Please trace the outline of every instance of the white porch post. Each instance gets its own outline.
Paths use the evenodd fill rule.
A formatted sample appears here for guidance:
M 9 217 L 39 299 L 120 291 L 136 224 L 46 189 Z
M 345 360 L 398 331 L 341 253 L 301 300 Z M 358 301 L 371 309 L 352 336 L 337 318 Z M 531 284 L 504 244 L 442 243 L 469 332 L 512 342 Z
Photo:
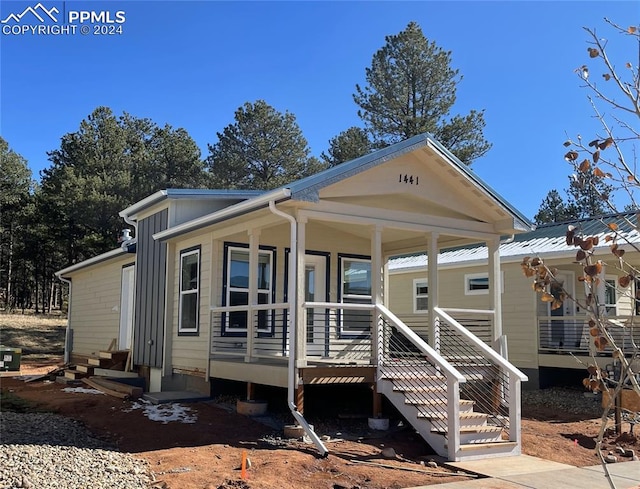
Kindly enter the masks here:
M 296 320 L 296 324 L 291 326 L 296 328 L 295 343 L 295 349 L 296 368 L 303 368 L 307 366 L 306 343 L 306 311 L 302 306 L 306 300 L 305 277 L 305 272 L 306 229 L 307 217 L 299 217 L 297 231 L 298 231 L 297 240 L 296 256 L 297 264 L 297 276 L 296 299 L 295 306 L 297 309 Z
M 501 300 L 502 294 L 500 255 L 499 247 L 500 243 L 499 237 L 487 242 L 488 251 L 489 277 L 489 285 L 491 308 L 494 312 L 493 319 L 492 341 L 494 347 L 502 356 L 506 355 L 500 342 L 503 333 L 502 322 L 502 304 Z
M 372 300 L 374 304 L 382 304 L 383 297 L 382 268 L 382 227 L 377 225 L 371 229 L 371 272 Z M 378 315 L 374 313 L 373 317 L 374 321 L 371 330 L 371 356 L 370 363 L 375 366 L 378 362 L 378 357 L 379 339 L 381 336 L 381 330 L 382 325 L 378 319 Z
M 245 358 L 245 362 L 251 362 L 253 354 L 253 346 L 256 326 L 253 306 L 258 304 L 258 292 L 257 288 L 258 278 L 259 252 L 259 240 L 260 230 L 252 229 L 248 231 L 249 239 L 249 291 L 247 319 L 247 337 Z
M 436 316 L 435 309 L 439 305 L 438 298 L 438 241 L 439 236 L 438 233 L 431 233 L 430 237 L 428 253 L 428 306 L 430 326 L 429 330 L 433 348 L 439 353 L 440 349 L 440 335 L 439 320 Z

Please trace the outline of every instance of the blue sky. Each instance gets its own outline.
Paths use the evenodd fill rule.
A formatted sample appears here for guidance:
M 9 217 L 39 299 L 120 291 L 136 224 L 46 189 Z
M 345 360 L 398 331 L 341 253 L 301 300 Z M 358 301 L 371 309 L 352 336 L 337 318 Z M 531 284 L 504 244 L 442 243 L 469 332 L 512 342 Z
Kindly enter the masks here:
M 363 85 L 374 52 L 384 45 L 384 36 L 401 32 L 412 19 L 420 24 L 426 37 L 452 53 L 452 65 L 463 75 L 453 113 L 466 113 L 471 109 L 485 109 L 487 139 L 494 144 L 490 152 L 471 166 L 476 173 L 530 219 L 550 189 L 565 190 L 572 168 L 563 160 L 565 135 L 590 134 L 598 127 L 574 69 L 588 61 L 586 26 L 613 37 L 603 20 L 605 16 L 622 25 L 639 24 L 640 3 L 635 1 L 528 1 L 299 2 L 135 1 L 40 1 L 45 7 L 68 11 L 126 12 L 120 35 L 0 35 L 0 134 L 27 159 L 35 177 L 50 164 L 45 153 L 59 147 L 61 136 L 77 130 L 81 121 L 100 105 L 108 106 L 117 114 L 125 112 L 186 129 L 207 156 L 207 144 L 216 142 L 216 134 L 233 121 L 234 111 L 245 102 L 263 99 L 280 111 L 293 112 L 315 156 L 327 149 L 329 139 L 353 125 L 362 125 L 352 98 L 356 83 Z M 630 45 L 612 37 L 609 46 L 610 54 L 622 62 L 634 61 L 633 54 L 619 49 Z M 1 1 L 0 19 L 39 2 Z

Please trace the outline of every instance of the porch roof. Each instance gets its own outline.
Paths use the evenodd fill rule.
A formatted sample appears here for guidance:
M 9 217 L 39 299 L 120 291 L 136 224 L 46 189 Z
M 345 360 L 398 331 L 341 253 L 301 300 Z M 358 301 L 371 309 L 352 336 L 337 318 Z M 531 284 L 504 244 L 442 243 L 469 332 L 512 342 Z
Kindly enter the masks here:
M 409 153 L 426 148 L 449 168 L 450 172 L 471 185 L 474 192 L 479 195 L 484 203 L 499 208 L 502 215 L 507 215 L 511 223 L 506 227 L 517 232 L 532 230 L 532 225 L 528 219 L 505 200 L 443 146 L 428 134 L 422 134 L 350 161 L 341 164 L 274 190 L 257 194 L 247 200 L 155 234 L 153 239 L 166 240 L 266 207 L 270 201 L 280 202 L 285 200 L 318 203 L 321 190 Z

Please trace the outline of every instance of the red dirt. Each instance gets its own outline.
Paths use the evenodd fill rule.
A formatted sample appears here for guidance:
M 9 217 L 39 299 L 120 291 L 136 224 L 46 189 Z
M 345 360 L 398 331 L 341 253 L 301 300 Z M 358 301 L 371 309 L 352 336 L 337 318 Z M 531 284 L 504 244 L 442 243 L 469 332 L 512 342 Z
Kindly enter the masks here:
M 398 488 L 442 483 L 457 480 L 469 480 L 441 467 L 431 469 L 419 464 L 436 458 L 422 440 L 410 430 L 393 431 L 380 437 L 326 442 L 330 455 L 326 458 L 319 458 L 313 445 L 297 442 L 268 443 L 264 438 L 273 434 L 273 429 L 208 402 L 191 403 L 187 405 L 198 414 L 196 424 L 173 422 L 165 424 L 150 420 L 139 410 L 123 411 L 131 402 L 104 395 L 63 392 L 64 385 L 56 382 L 33 381 L 28 383 L 5 375 L 1 381 L 2 390 L 34 402 L 37 406 L 81 421 L 93 432 L 117 445 L 119 449 L 147 461 L 159 482 L 156 487 L 188 489 L 234 488 L 255 489 L 278 487 L 282 489 L 305 487 L 311 489 Z M 558 419 L 558 413 L 543 409 L 526 410 L 522 424 L 524 453 L 546 459 L 578 466 L 594 465 L 600 463 L 594 453 L 594 440 L 599 428 L 599 420 L 571 418 Z M 23 365 L 21 375 L 50 371 L 51 366 Z M 252 463 L 246 478 L 242 480 L 240 468 L 244 451 Z M 393 465 L 400 468 L 426 471 L 421 473 L 352 462 L 353 460 Z M 394 460 L 384 459 L 380 453 L 383 447 L 392 447 L 400 457 Z M 635 437 L 623 444 L 639 452 L 640 444 Z M 615 441 L 610 437 L 611 447 L 615 449 Z

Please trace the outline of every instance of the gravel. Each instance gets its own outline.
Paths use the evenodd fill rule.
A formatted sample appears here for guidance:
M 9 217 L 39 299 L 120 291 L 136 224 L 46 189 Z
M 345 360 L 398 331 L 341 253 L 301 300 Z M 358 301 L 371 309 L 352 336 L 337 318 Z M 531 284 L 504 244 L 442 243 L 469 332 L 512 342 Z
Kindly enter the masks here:
M 602 415 L 601 399 L 602 399 L 600 392 L 596 394 L 582 390 L 558 387 L 536 390 L 523 390 L 521 393 L 521 400 L 522 406 L 525 411 L 528 406 L 535 407 L 544 407 L 556 410 L 556 411 L 579 415 L 584 415 L 591 418 L 596 418 Z
M 148 488 L 153 478 L 146 462 L 135 459 L 129 455 L 115 451 L 105 442 L 96 438 L 78 422 L 52 413 L 26 413 L 0 412 L 0 489 L 12 489 L 16 488 L 33 489 L 59 488 L 64 489 L 139 489 Z

